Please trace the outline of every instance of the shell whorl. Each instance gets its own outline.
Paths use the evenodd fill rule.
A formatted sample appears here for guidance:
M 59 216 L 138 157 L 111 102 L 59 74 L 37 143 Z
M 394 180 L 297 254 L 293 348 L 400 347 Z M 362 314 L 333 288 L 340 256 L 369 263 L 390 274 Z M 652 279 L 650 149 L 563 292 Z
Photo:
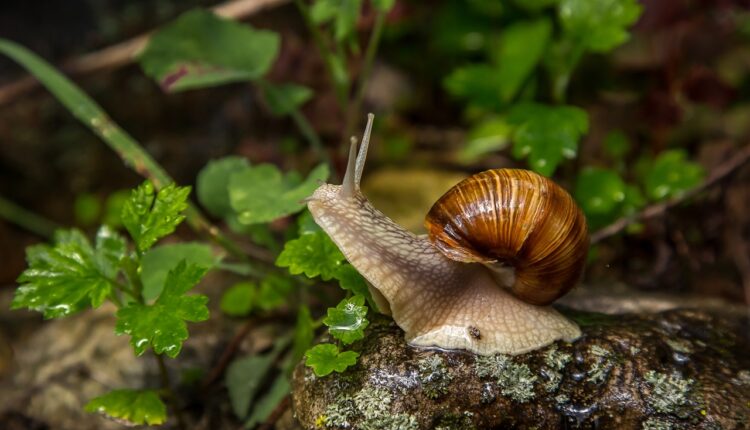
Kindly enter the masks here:
M 589 242 L 585 217 L 570 195 L 549 179 L 530 171 L 518 169 L 495 169 L 476 174 L 459 183 L 443 195 L 431 208 L 425 221 L 430 240 L 436 248 L 448 258 L 464 262 L 478 262 L 491 266 L 506 265 L 515 268 L 513 285 L 509 286 L 514 295 L 531 304 L 546 305 L 568 292 L 579 281 L 584 268 Z

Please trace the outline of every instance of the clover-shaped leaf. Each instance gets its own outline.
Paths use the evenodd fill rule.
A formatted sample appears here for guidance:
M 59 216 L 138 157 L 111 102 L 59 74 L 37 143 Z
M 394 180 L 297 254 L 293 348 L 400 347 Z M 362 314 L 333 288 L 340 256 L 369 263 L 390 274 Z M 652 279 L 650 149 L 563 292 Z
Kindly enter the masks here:
M 368 309 L 364 304 L 366 299 L 360 295 L 356 295 L 350 298 L 342 300 L 335 308 L 329 308 L 323 322 L 329 329 L 329 333 L 334 337 L 346 345 L 350 344 L 364 337 L 364 329 L 370 324 L 366 317 Z
M 349 351 L 340 352 L 336 345 L 326 343 L 317 345 L 309 350 L 305 353 L 306 359 L 306 365 L 312 368 L 316 376 L 325 376 L 335 371 L 339 373 L 343 372 L 349 367 L 355 364 L 360 353 Z
M 324 280 L 332 279 L 345 257 L 325 232 L 319 231 L 315 233 L 304 234 L 298 238 L 288 241 L 276 261 L 277 266 L 289 268 L 291 274 L 304 274 L 311 278 L 319 276 Z
M 139 390 L 122 389 L 114 390 L 93 399 L 85 406 L 85 411 L 93 413 L 102 413 L 116 419 L 121 420 L 133 426 L 138 425 L 158 425 L 163 424 L 166 420 L 166 407 L 155 391 L 151 390 Z

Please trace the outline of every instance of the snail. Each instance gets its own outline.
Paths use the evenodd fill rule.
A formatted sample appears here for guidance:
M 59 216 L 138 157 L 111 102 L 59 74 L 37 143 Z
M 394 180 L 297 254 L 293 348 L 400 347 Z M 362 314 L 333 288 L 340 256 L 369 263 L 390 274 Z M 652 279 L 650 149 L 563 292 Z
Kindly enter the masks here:
M 404 229 L 372 206 L 362 193 L 359 186 L 367 153 L 374 116 L 370 113 L 358 155 L 356 139 L 352 139 L 347 167 L 342 185 L 322 184 L 306 201 L 315 220 L 368 282 L 373 298 L 381 312 L 391 315 L 411 345 L 466 350 L 482 355 L 501 353 L 514 355 L 540 348 L 558 340 L 572 341 L 582 334 L 578 326 L 548 305 L 571 289 L 581 277 L 588 248 L 587 228 L 584 216 L 569 194 L 549 179 L 528 171 L 517 169 L 488 170 L 465 179 L 443 195 L 425 216 L 428 235 L 416 235 Z

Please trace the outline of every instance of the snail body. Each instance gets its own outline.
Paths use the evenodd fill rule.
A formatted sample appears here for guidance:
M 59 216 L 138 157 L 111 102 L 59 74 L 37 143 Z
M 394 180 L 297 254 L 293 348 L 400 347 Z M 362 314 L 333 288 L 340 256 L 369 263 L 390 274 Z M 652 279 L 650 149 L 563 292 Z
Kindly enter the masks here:
M 569 290 L 580 277 L 588 243 L 585 221 L 568 194 L 552 182 L 531 172 L 519 170 L 496 170 L 480 173 L 458 184 L 436 202 L 426 219 L 429 237 L 413 235 L 372 206 L 359 189 L 372 123 L 371 116 L 358 154 L 353 141 L 343 185 L 322 184 L 308 200 L 308 207 L 317 223 L 324 229 L 350 262 L 366 279 L 381 312 L 390 314 L 405 333 L 406 340 L 413 345 L 467 350 L 484 355 L 499 353 L 518 354 L 545 346 L 559 339 L 570 341 L 580 336 L 579 327 L 551 307 L 546 305 Z M 553 216 L 554 221 L 534 220 L 540 216 Z M 488 239 L 473 235 L 478 233 L 489 233 Z M 500 184 L 498 191 L 492 191 L 491 184 Z

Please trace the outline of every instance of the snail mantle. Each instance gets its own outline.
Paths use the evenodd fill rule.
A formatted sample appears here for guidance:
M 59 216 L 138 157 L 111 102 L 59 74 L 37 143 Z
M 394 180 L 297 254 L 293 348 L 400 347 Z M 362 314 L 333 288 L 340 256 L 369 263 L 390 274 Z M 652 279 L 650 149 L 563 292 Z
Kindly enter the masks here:
M 302 362 L 294 369 L 292 394 L 294 414 L 303 429 L 402 430 L 443 429 L 461 430 L 494 428 L 511 429 L 557 429 L 580 428 L 617 429 L 744 429 L 750 422 L 750 346 L 746 333 L 748 317 L 719 318 L 702 311 L 673 310 L 657 314 L 629 315 L 609 315 L 579 312 L 567 314 L 583 329 L 583 336 L 573 343 L 559 341 L 544 348 L 516 356 L 500 355 L 482 356 L 466 352 L 413 347 L 403 341 L 404 332 L 390 319 L 380 316 L 368 328 L 365 338 L 353 347 L 361 354 L 356 365 L 339 374 L 318 377 Z

